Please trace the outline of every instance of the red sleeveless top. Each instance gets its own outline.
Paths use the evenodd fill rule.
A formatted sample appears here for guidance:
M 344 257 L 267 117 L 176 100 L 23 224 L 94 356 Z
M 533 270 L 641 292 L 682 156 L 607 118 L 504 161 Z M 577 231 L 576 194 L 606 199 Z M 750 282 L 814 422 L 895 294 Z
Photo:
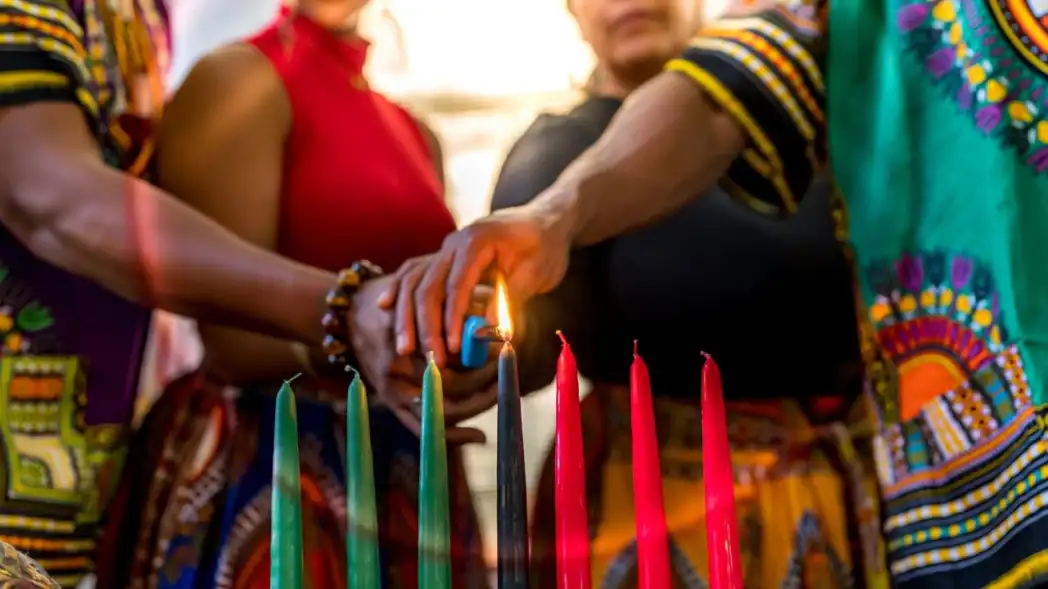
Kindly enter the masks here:
M 444 237 L 455 228 L 453 218 L 442 200 L 443 190 L 425 139 L 412 115 L 368 87 L 362 74 L 368 47 L 366 41 L 343 41 L 308 18 L 284 12 L 273 24 L 247 40 L 270 60 L 283 82 L 290 100 L 293 121 L 285 149 L 279 243 L 279 252 L 298 261 L 329 270 L 338 270 L 361 258 L 369 260 L 392 272 L 406 259 L 438 250 Z

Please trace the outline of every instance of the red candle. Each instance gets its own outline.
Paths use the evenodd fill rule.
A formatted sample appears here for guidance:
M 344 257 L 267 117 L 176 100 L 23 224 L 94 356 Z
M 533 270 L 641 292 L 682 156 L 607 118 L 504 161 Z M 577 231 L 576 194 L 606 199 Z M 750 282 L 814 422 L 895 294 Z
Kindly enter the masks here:
M 556 425 L 554 454 L 555 466 L 556 544 L 558 589 L 590 589 L 591 583 L 589 541 L 585 479 L 585 464 L 581 426 L 578 378 L 575 358 L 564 335 L 558 331 L 563 344 L 557 367 L 556 380 Z
M 637 352 L 636 340 L 634 346 L 634 360 L 631 370 L 631 420 L 633 455 L 633 479 L 638 568 L 638 589 L 670 589 L 671 583 L 668 537 L 663 500 L 659 449 L 656 434 L 649 375 L 646 365 Z
M 734 490 L 734 479 L 728 438 L 720 372 L 716 363 L 709 355 L 704 353 L 706 359 L 703 371 L 702 412 L 703 471 L 705 490 L 706 520 L 710 585 L 711 589 L 742 589 L 741 569 Z

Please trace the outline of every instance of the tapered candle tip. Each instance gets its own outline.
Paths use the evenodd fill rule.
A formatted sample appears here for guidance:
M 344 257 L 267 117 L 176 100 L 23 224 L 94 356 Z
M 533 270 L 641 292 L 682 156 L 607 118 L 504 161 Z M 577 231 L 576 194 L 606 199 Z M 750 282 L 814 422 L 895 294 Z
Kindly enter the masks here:
M 562 342 L 563 345 L 567 346 L 569 345 L 566 339 L 566 338 L 561 330 L 557 330 L 556 333 Z

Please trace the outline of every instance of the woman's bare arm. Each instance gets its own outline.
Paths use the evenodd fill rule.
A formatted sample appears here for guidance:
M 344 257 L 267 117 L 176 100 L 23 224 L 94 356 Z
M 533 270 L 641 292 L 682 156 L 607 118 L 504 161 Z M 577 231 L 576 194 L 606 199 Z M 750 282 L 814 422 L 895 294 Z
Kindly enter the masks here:
M 215 51 L 195 66 L 167 110 L 159 138 L 159 184 L 246 241 L 272 252 L 277 246 L 280 211 L 284 144 L 292 119 L 284 85 L 266 58 L 251 46 L 240 44 Z M 303 369 L 288 341 L 203 322 L 198 326 L 205 346 L 208 367 L 229 382 L 236 384 L 287 377 Z
M 319 324 L 324 308 L 323 297 L 335 278 L 329 274 L 286 260 L 251 245 L 155 187 L 107 166 L 78 106 L 71 102 L 39 102 L 0 109 L 0 221 L 40 259 L 99 283 L 128 299 L 207 321 L 217 321 L 313 342 L 323 337 Z
M 551 187 L 534 200 L 529 206 L 550 211 L 568 220 L 577 245 L 590 245 L 645 225 L 674 212 L 711 186 L 721 177 L 745 146 L 745 135 L 731 118 L 705 97 L 701 88 L 674 72 L 665 72 L 643 86 L 629 97 L 599 141 L 573 162 Z

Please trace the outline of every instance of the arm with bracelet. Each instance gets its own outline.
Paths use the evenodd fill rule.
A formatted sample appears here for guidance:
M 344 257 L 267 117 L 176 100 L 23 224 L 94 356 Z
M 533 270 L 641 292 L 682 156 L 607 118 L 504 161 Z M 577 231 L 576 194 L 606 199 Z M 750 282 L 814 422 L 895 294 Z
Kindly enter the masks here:
M 0 45 L 0 223 L 39 260 L 96 282 L 127 299 L 203 320 L 229 324 L 309 342 L 320 342 L 324 295 L 333 283 L 335 276 L 274 255 L 252 245 L 148 183 L 109 164 L 103 156 L 111 142 L 98 118 L 102 106 L 88 91 L 87 57 L 78 20 L 65 2 L 51 3 L 27 1 L 5 6 L 4 39 Z M 37 12 L 49 14 L 48 26 L 35 27 Z M 122 165 L 143 167 L 136 161 L 124 161 Z M 219 261 L 213 256 L 214 251 L 226 252 Z
M 158 183 L 236 235 L 258 247 L 274 252 L 277 248 L 285 141 L 291 125 L 290 105 L 281 80 L 265 58 L 250 46 L 238 43 L 209 54 L 195 66 L 167 108 L 158 141 Z M 199 322 L 208 370 L 223 381 L 235 384 L 279 380 L 299 372 L 330 372 L 319 338 L 308 344 L 234 328 L 217 322 Z M 336 357 L 347 352 L 331 340 L 327 344 Z M 339 327 L 347 330 L 347 322 L 341 321 Z M 338 341 L 349 342 L 341 334 Z

